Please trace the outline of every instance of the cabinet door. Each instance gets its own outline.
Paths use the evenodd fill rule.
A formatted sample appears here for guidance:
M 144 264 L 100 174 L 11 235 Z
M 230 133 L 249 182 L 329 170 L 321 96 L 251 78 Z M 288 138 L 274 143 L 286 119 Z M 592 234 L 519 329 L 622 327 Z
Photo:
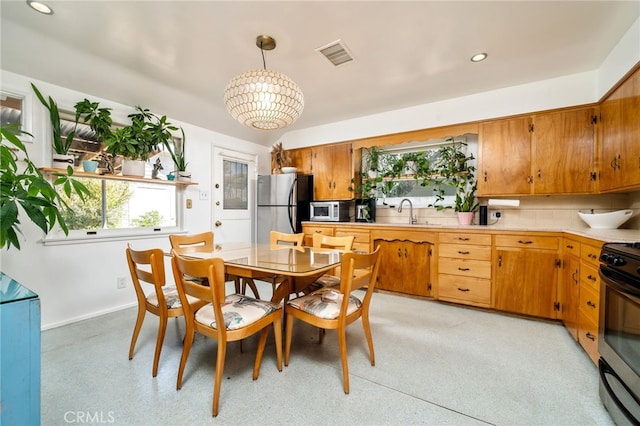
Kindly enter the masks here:
M 580 258 L 566 253 L 563 257 L 563 264 L 560 295 L 560 303 L 562 320 L 565 326 L 574 339 L 578 339 L 578 311 L 580 280 Z
M 595 185 L 594 165 L 595 147 L 594 112 L 592 108 L 584 108 L 534 116 L 533 120 L 532 146 L 534 193 L 539 194 L 570 194 L 589 193 L 593 192 Z
M 377 240 L 374 244 L 375 247 L 380 247 L 378 280 L 376 287 L 380 289 L 393 291 L 402 292 L 404 287 L 403 278 L 403 242 L 401 241 L 393 241 Z
M 352 151 L 351 144 L 339 144 L 335 145 L 314 147 L 312 158 L 312 172 L 314 175 L 314 195 L 316 200 L 350 200 L 352 197 L 352 193 L 349 189 L 351 186 L 351 180 L 354 176 L 353 170 Z
M 529 194 L 533 188 L 530 182 L 531 168 L 531 149 L 530 118 L 515 118 L 481 123 L 480 129 L 478 167 L 478 188 L 477 192 L 479 196 L 496 195 L 508 195 Z
M 305 174 L 312 174 L 312 148 L 299 148 L 301 149 L 288 150 L 291 156 L 292 166 L 297 167 L 298 169 L 298 173 Z
M 555 251 L 508 248 L 496 250 L 496 262 L 494 288 L 495 300 L 494 309 L 547 318 L 557 318 L 557 312 L 554 308 L 557 301 L 558 270 L 556 266 L 557 255 Z
M 600 190 L 605 191 L 615 189 L 640 187 L 640 145 L 637 141 L 640 137 L 640 90 L 640 72 L 636 72 L 619 87 L 601 104 L 600 113 L 602 128 L 602 139 L 600 155 Z
M 404 292 L 415 295 L 430 296 L 430 256 L 429 254 L 431 245 L 428 243 L 422 243 L 404 242 L 402 249 L 402 255 L 404 256 L 403 265 L 403 270 Z

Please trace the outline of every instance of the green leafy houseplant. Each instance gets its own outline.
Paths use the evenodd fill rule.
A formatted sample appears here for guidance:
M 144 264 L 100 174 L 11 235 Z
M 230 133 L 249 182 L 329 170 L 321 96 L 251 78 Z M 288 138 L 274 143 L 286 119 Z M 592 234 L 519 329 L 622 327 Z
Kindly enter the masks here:
M 35 224 L 46 234 L 58 223 L 63 232 L 67 235 L 68 229 L 61 210 L 69 208 L 57 191 L 56 187 L 60 185 L 67 196 L 75 193 L 82 199 L 89 194 L 88 189 L 81 183 L 71 178 L 74 169 L 69 165 L 65 174 L 57 174 L 53 185 L 47 180 L 29 158 L 25 146 L 16 135 L 20 133 L 29 133 L 19 131 L 17 126 L 12 125 L 0 128 L 0 153 L 0 247 L 10 249 L 12 246 L 19 250 L 21 245 L 17 235 L 21 233 L 19 213 L 20 208 L 25 212 L 31 221 Z M 20 153 L 23 159 L 19 159 L 17 152 Z
M 76 112 L 75 117 L 75 122 L 78 123 L 81 118 L 84 123 L 88 124 L 95 133 L 96 139 L 99 141 L 103 141 L 109 138 L 111 134 L 111 128 L 112 124 L 111 111 L 109 108 L 99 108 L 99 102 L 92 102 L 85 98 L 84 100 L 75 104 L 75 108 Z
M 454 210 L 457 212 L 474 212 L 478 210 L 479 206 L 476 200 L 477 180 L 474 173 L 477 169 L 468 163 L 476 158 L 471 154 L 467 156 L 463 150 L 461 144 L 455 144 L 442 147 L 438 150 L 438 155 L 434 168 L 435 174 L 432 180 L 435 189 L 436 199 L 432 206 L 438 210 L 442 210 L 450 207 L 437 204 L 443 200 L 445 192 L 444 186 L 449 185 L 454 187 L 456 191 L 455 195 Z
M 180 129 L 182 136 L 180 144 L 177 144 L 175 139 L 173 143 L 168 143 L 170 142 L 164 139 L 163 143 L 167 150 L 170 154 L 174 163 L 176 164 L 177 171 L 186 171 L 187 162 L 185 157 L 186 139 L 184 131 L 181 127 Z
M 71 147 L 75 133 L 75 129 L 65 137 L 62 136 L 62 131 L 59 112 L 57 104 L 50 95 L 47 100 L 33 83 L 31 83 L 32 89 L 41 103 L 48 109 L 50 120 L 52 127 L 52 146 L 55 153 L 62 155 L 67 155 L 69 150 Z

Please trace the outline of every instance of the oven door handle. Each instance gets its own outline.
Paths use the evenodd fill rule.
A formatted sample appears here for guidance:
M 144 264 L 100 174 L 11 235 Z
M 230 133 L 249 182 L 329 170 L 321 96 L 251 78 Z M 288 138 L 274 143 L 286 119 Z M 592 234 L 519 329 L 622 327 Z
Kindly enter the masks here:
M 634 416 L 624 405 L 613 390 L 606 376 L 608 374 L 615 378 L 615 379 L 635 402 L 640 405 L 640 402 L 637 397 L 626 384 L 608 364 L 603 358 L 599 358 L 598 367 L 601 382 L 604 386 L 608 395 L 610 396 L 613 401 L 625 416 L 629 420 L 633 423 L 637 423 L 639 419 L 636 419 Z
M 630 279 L 629 277 L 607 267 L 601 264 L 600 269 L 600 275 L 603 280 L 608 285 L 614 289 L 622 293 L 634 296 L 635 297 L 640 298 L 640 288 L 632 285 L 626 284 Z

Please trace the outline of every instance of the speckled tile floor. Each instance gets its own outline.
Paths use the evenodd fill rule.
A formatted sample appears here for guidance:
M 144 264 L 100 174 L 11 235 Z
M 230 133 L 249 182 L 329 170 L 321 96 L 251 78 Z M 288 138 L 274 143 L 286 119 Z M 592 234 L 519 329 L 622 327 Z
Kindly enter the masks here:
M 346 333 L 349 349 L 350 395 L 343 394 L 339 352 L 335 332 L 328 331 L 323 344 L 318 346 L 316 330 L 299 322 L 294 325 L 294 338 L 289 366 L 277 372 L 272 333 L 265 352 L 259 379 L 254 382 L 251 377 L 257 339 L 248 339 L 241 352 L 237 342 L 228 348 L 218 417 L 210 417 L 217 343 L 201 336 L 197 337 L 187 365 L 182 389 L 177 392 L 175 385 L 184 324 L 182 319 L 170 320 L 157 377 L 152 379 L 151 370 L 157 326 L 157 317 L 147 314 L 133 360 L 129 361 L 127 354 L 137 309 L 133 308 L 42 332 L 42 425 L 97 423 L 124 425 L 190 425 L 201 424 L 264 425 L 363 425 L 456 424 L 543 425 L 592 425 L 613 424 L 599 399 L 597 369 L 561 325 L 376 292 L 372 300 L 371 319 L 376 356 L 376 367 L 370 365 L 360 321 L 351 325 Z

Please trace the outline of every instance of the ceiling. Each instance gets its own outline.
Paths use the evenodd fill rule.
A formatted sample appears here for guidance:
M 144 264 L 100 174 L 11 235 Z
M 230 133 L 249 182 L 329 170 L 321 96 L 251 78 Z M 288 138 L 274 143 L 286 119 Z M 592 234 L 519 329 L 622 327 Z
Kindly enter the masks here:
M 267 146 L 274 143 L 285 132 L 475 93 L 596 69 L 640 14 L 640 1 L 535 1 L 316 1 L 95 1 L 48 1 L 55 13 L 49 17 L 31 10 L 23 0 L 1 0 L 1 68 L 6 70 L 128 105 L 142 105 L 161 115 Z M 267 68 L 284 73 L 298 84 L 305 95 L 305 108 L 300 119 L 287 129 L 268 131 L 245 128 L 229 116 L 222 101 L 224 88 L 231 78 L 244 71 L 262 68 L 262 59 L 254 38 L 262 33 L 275 37 L 277 49 L 265 53 Z M 314 50 L 341 38 L 356 59 L 336 68 Z M 472 64 L 469 58 L 480 51 L 489 53 L 486 61 Z

